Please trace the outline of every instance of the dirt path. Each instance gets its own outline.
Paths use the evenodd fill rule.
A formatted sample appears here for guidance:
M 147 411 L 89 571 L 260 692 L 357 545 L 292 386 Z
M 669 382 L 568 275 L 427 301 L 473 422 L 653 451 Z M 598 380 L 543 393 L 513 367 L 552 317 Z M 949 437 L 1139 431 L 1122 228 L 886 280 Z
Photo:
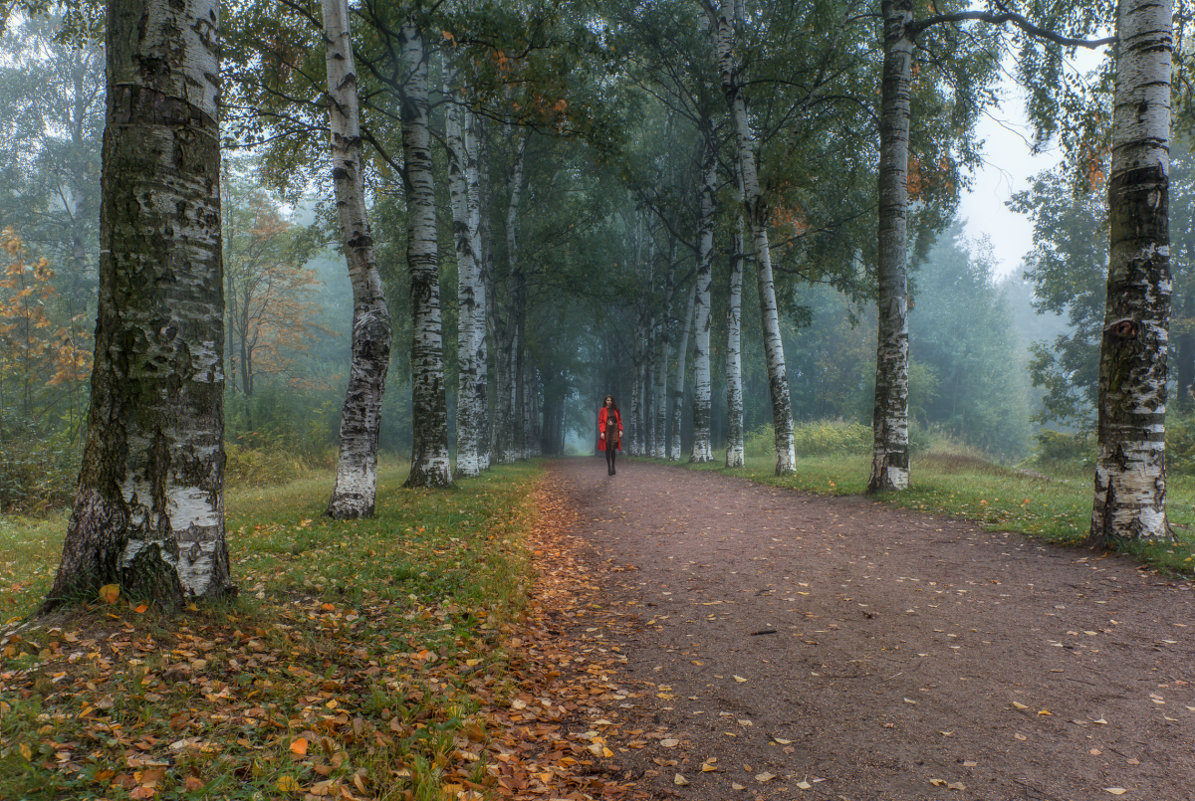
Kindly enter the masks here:
M 620 571 L 607 572 L 606 597 L 638 619 L 610 642 L 626 656 L 623 679 L 653 690 L 617 710 L 638 742 L 616 755 L 617 768 L 656 798 L 905 801 L 928 799 L 1195 799 L 1195 594 L 1189 584 L 1166 581 L 1122 558 L 1098 559 L 1088 552 L 1044 547 L 1015 535 L 989 533 L 969 524 L 899 511 L 861 499 L 830 499 L 755 485 L 731 477 L 626 461 L 611 478 L 600 459 L 553 462 L 549 481 L 581 514 L 575 533 Z

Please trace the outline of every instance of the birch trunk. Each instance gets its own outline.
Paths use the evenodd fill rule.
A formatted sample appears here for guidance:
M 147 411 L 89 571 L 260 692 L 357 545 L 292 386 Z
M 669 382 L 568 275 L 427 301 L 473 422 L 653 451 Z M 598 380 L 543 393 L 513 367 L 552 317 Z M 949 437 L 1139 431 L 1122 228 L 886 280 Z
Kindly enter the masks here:
M 1110 251 L 1105 330 L 1102 337 L 1098 391 L 1098 446 L 1090 543 L 1108 548 L 1127 541 L 1157 541 L 1171 538 L 1165 510 L 1165 416 L 1167 396 L 1167 349 L 1171 286 L 1168 220 L 1168 189 L 1171 63 L 1173 40 L 1170 0 L 1119 0 L 1117 12 L 1118 45 L 1109 188 Z
M 663 319 L 657 324 L 656 358 L 653 393 L 653 435 L 651 456 L 658 459 L 667 459 L 668 388 L 669 341 L 667 320 Z
M 98 317 L 87 437 L 75 500 L 54 585 L 43 607 L 45 611 L 77 597 L 91 598 L 102 584 L 118 584 L 126 595 L 176 605 L 189 599 L 232 595 L 223 506 L 224 451 L 223 446 L 223 286 L 220 218 L 219 81 L 219 9 L 215 0 L 196 0 L 185 5 L 131 0 L 110 0 L 107 19 L 107 112 L 103 148 Z
M 481 116 L 471 114 L 470 118 L 475 136 L 477 151 L 478 227 L 476 244 L 481 286 L 485 297 L 479 300 L 479 314 L 485 315 L 480 334 L 485 352 L 479 366 L 484 372 L 484 382 L 488 407 L 481 434 L 481 441 L 487 445 L 481 449 L 481 466 L 483 470 L 488 469 L 493 458 L 495 437 L 495 410 L 496 384 L 489 370 L 490 355 L 497 352 L 494 303 L 493 257 L 490 200 L 489 153 L 486 122 Z
M 768 209 L 759 185 L 754 152 L 754 141 L 747 114 L 746 100 L 739 84 L 733 49 L 735 14 L 735 0 L 722 0 L 715 19 L 716 31 L 716 52 L 721 84 L 728 103 L 735 131 L 737 148 L 736 159 L 743 184 L 743 202 L 754 245 L 758 290 L 769 382 L 775 440 L 777 476 L 795 472 L 795 451 L 791 401 L 787 378 L 770 255 Z
M 710 321 L 715 215 L 716 211 L 715 197 L 717 180 L 716 163 L 716 142 L 708 120 L 703 120 L 703 157 L 702 182 L 698 231 L 698 261 L 693 302 L 694 364 L 693 439 L 690 462 L 703 463 L 713 461 L 710 428 L 711 411 Z
M 643 455 L 645 446 L 644 433 L 646 428 L 644 418 L 644 388 L 646 370 L 644 342 L 647 335 L 645 326 L 637 324 L 632 352 L 634 374 L 632 384 L 630 411 L 630 428 L 629 432 L 630 454 L 636 456 Z
M 458 391 L 456 415 L 457 460 L 456 475 L 468 477 L 479 475 L 482 469 L 482 436 L 486 413 L 485 292 L 479 263 L 480 217 L 477 181 L 477 153 L 473 131 L 466 121 L 466 110 L 455 100 L 450 100 L 445 111 L 445 127 L 454 240 L 458 271 Z M 449 69 L 446 77 L 445 96 L 452 98 L 457 70 Z
M 411 470 L 405 484 L 409 487 L 445 487 L 451 485 L 452 477 L 448 451 L 447 414 L 440 301 L 433 162 L 430 148 L 428 56 L 421 31 L 413 19 L 408 18 L 400 29 L 400 45 L 407 78 L 400 100 L 404 162 L 403 178 L 407 202 L 407 253 L 413 322 L 412 371 L 413 397 L 413 452 Z
M 742 215 L 740 211 L 734 235 L 734 251 L 730 268 L 727 319 L 726 383 L 727 427 L 726 468 L 744 467 L 744 412 L 741 365 L 741 304 L 743 267 L 745 259 Z
M 690 328 L 694 315 L 696 284 L 690 290 L 680 337 L 677 344 L 676 357 L 673 363 L 673 378 L 671 382 L 670 407 L 670 419 L 671 427 L 668 458 L 673 461 L 680 461 L 682 446 L 682 417 Z
M 878 332 L 873 425 L 873 459 L 868 491 L 903 490 L 909 487 L 908 415 L 907 242 L 907 174 L 911 75 L 914 43 L 908 31 L 913 16 L 912 0 L 883 0 L 884 51 L 880 130 L 879 201 L 877 295 Z
M 382 405 L 392 337 L 390 316 L 375 257 L 365 201 L 357 81 L 350 34 L 349 14 L 346 0 L 323 0 L 333 181 L 339 220 L 353 297 L 351 364 L 339 431 L 337 477 L 325 514 L 337 520 L 372 517 L 375 507 L 378 451 Z

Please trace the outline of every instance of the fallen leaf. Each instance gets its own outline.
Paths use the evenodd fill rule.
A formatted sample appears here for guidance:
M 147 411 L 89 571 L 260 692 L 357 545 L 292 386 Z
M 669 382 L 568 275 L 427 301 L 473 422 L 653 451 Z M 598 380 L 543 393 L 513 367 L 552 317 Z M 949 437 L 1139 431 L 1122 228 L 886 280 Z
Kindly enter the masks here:
M 776 737 L 774 737 L 773 740 L 775 742 L 782 745 L 789 745 L 793 743 L 792 740 Z
M 812 784 L 806 781 L 802 780 L 802 781 L 797 782 L 796 786 L 800 789 L 805 790 L 812 788 Z
M 282 792 L 297 792 L 300 788 L 298 781 L 294 777 L 285 775 L 279 777 L 276 782 L 277 789 Z
M 1100 719 L 1094 720 L 1091 722 L 1098 725 L 1108 725 L 1108 723 L 1105 719 L 1101 717 Z
M 1116 787 L 1110 787 L 1108 788 L 1102 788 L 1107 792 L 1114 795 L 1123 795 L 1128 791 L 1124 788 Z
M 951 782 L 946 785 L 947 789 L 953 790 L 962 791 L 966 790 L 966 786 L 961 782 Z
M 202 790 L 205 785 L 203 781 L 197 777 L 193 776 L 187 776 L 184 782 L 185 789 L 192 792 Z
M 675 747 L 679 744 L 679 740 L 674 738 L 666 738 L 661 740 L 660 741 L 660 746 L 667 748 L 671 748 Z
M 737 783 L 732 783 L 731 787 L 734 790 L 740 791 L 746 789 L 744 785 Z
M 301 756 L 306 755 L 308 747 L 308 742 L 306 738 L 300 737 L 293 741 L 290 745 L 290 751 L 295 754 Z
M 100 587 L 98 594 L 100 599 L 106 603 L 113 604 L 119 599 L 120 591 L 119 585 L 113 584 L 108 584 Z
M 947 783 L 944 779 L 936 778 L 931 778 L 929 781 L 932 786 L 942 787 L 947 785 Z
M 754 775 L 754 777 L 757 782 L 765 783 L 770 781 L 775 778 L 775 774 L 765 772 Z
M 749 680 L 739 675 L 733 675 L 734 680 L 738 683 L 743 683 Z
M 678 773 L 674 775 L 673 784 L 680 786 L 685 786 L 691 783 L 681 774 Z
M 1013 707 L 1019 710 L 1025 710 L 1029 708 L 1028 706 L 1024 704 L 1019 702 L 1013 701 L 1012 704 Z

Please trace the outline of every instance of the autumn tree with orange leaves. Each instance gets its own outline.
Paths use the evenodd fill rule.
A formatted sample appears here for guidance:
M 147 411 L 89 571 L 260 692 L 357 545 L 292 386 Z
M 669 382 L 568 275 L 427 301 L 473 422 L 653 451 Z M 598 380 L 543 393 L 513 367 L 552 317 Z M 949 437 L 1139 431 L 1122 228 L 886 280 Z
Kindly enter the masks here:
M 301 381 L 290 372 L 298 355 L 307 350 L 314 335 L 327 332 L 315 321 L 317 306 L 314 299 L 319 282 L 313 270 L 305 267 L 307 247 L 303 232 L 282 214 L 278 201 L 261 188 L 248 186 L 242 181 L 226 174 L 224 181 L 224 262 L 226 333 L 226 355 L 230 387 L 244 399 L 248 429 L 254 427 L 248 401 L 253 397 L 258 377 L 276 375 L 291 384 Z

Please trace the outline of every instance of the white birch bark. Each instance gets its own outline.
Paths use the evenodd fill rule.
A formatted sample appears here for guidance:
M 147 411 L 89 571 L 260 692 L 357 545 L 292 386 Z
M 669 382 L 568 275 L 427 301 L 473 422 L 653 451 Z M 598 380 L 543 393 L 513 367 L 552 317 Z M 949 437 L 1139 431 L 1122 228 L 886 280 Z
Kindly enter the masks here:
M 428 55 L 420 28 L 413 18 L 407 18 L 400 28 L 400 51 L 407 77 L 400 99 L 404 161 L 403 179 L 407 202 L 407 253 L 413 322 L 412 371 L 413 397 L 413 450 L 411 470 L 405 483 L 407 487 L 445 487 L 452 484 L 452 476 L 448 448 L 446 390 L 445 386 L 433 167 L 430 145 Z
M 671 383 L 670 405 L 671 409 L 671 428 L 668 458 L 673 461 L 680 461 L 682 446 L 682 421 L 684 390 L 690 329 L 694 315 L 696 284 L 694 284 L 690 291 L 676 352 L 676 357 L 673 363 L 673 379 Z
M 375 257 L 365 201 L 357 83 L 346 0 L 323 0 L 333 181 L 341 233 L 353 295 L 352 345 L 349 378 L 339 428 L 337 478 L 325 513 L 336 519 L 353 519 L 373 516 L 375 506 L 378 450 L 383 395 L 389 362 L 392 333 L 389 311 Z
M 873 427 L 873 459 L 868 491 L 904 490 L 909 484 L 908 417 L 907 239 L 907 172 L 910 113 L 910 92 L 914 43 L 908 30 L 913 18 L 912 0 L 885 0 L 882 4 L 884 49 L 880 130 L 879 201 L 877 293 L 878 332 Z
M 87 437 L 76 496 L 55 581 L 43 609 L 50 609 L 74 597 L 92 598 L 100 585 L 117 583 L 125 594 L 176 605 L 192 598 L 225 596 L 236 591 L 230 577 L 223 504 L 224 452 L 223 448 L 224 336 L 220 211 L 219 88 L 219 8 L 215 0 L 177 4 L 144 0 L 111 0 L 107 18 L 107 107 L 103 149 L 98 318 Z
M 712 461 L 711 426 L 711 404 L 710 328 L 712 277 L 716 204 L 715 200 L 717 179 L 716 164 L 716 142 L 709 121 L 705 119 L 703 126 L 702 182 L 698 228 L 698 259 L 693 302 L 694 360 L 693 439 L 690 462 L 703 463 Z
M 481 287 L 485 297 L 479 299 L 479 314 L 484 315 L 480 333 L 484 353 L 479 363 L 479 369 L 485 372 L 478 379 L 484 383 L 487 396 L 487 412 L 483 422 L 481 437 L 486 446 L 481 448 L 481 467 L 488 470 L 494 455 L 497 384 L 490 370 L 490 354 L 498 353 L 493 275 L 493 257 L 490 203 L 489 154 L 486 120 L 479 115 L 470 114 L 471 127 L 474 133 L 477 156 L 477 198 L 478 220 L 476 246 Z
M 479 263 L 480 221 L 477 182 L 477 154 L 472 127 L 467 124 L 467 111 L 456 95 L 456 70 L 450 67 L 446 69 L 445 96 L 450 99 L 445 110 L 445 132 L 454 241 L 458 272 L 458 388 L 456 418 L 456 475 L 467 477 L 479 475 L 482 469 L 482 436 L 486 412 L 485 349 L 485 292 Z
M 742 180 L 744 208 L 753 239 L 758 289 L 772 409 L 776 454 L 776 475 L 795 472 L 794 426 L 771 262 L 768 234 L 769 214 L 759 185 L 754 152 L 754 140 L 748 119 L 746 101 L 739 83 L 733 47 L 734 43 L 735 0 L 722 0 L 713 20 L 716 32 L 716 54 L 722 88 L 728 102 L 736 139 L 736 160 Z
M 743 233 L 743 218 L 740 210 L 734 234 L 734 250 L 730 267 L 727 318 L 726 389 L 727 415 L 727 434 L 726 467 L 731 468 L 743 467 L 745 450 L 744 413 L 741 361 L 741 306 L 745 240 Z
M 1169 256 L 1168 188 L 1171 66 L 1173 37 L 1170 0 L 1119 0 L 1117 12 L 1118 43 L 1109 186 L 1110 251 L 1105 330 L 1102 336 L 1098 393 L 1098 446 L 1090 542 L 1104 548 L 1128 541 L 1164 540 L 1172 537 L 1166 518 L 1165 423 L 1168 372 L 1167 363 L 1168 323 L 1172 283 Z
M 646 377 L 646 354 L 643 344 L 647 338 L 647 328 L 640 323 L 636 327 L 633 349 L 633 375 L 630 410 L 629 442 L 631 455 L 640 456 L 644 454 L 645 444 L 644 436 L 645 428 L 644 401 L 645 397 L 644 388 Z
M 651 456 L 658 459 L 667 459 L 667 428 L 668 406 L 667 399 L 669 348 L 668 326 L 665 313 L 663 313 L 656 325 L 654 380 L 652 406 L 653 418 Z

